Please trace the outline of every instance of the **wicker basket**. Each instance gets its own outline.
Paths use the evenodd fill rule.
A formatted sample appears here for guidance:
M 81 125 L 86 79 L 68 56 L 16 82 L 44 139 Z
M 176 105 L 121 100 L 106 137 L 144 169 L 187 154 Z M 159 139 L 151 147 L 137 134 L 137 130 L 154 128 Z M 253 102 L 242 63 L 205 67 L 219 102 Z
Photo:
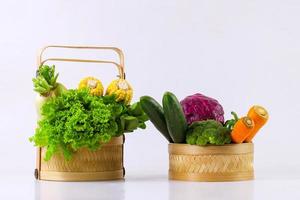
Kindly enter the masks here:
M 254 179 L 253 160 L 253 143 L 243 143 L 241 144 L 231 144 L 220 146 L 206 146 L 202 147 L 194 145 L 184 144 L 169 144 L 169 179 L 191 181 L 203 181 L 207 182 L 212 181 L 237 181 Z
M 58 154 L 54 155 L 49 161 L 42 160 L 47 149 L 43 148 L 37 148 L 37 154 L 35 174 L 36 179 L 42 180 L 65 181 L 87 181 L 106 180 L 123 179 L 125 174 L 125 170 L 123 166 L 123 144 L 125 140 L 125 136 L 121 136 L 112 139 L 109 143 L 103 144 L 99 150 L 93 151 L 83 148 L 76 152 L 73 156 L 71 161 L 66 161 L 63 156 L 64 155 Z M 49 61 L 77 62 L 94 63 L 105 63 L 117 66 L 120 78 L 125 78 L 124 65 L 124 57 L 122 51 L 119 49 L 114 47 L 68 46 L 51 45 L 43 48 L 38 55 L 37 63 L 39 67 Z M 101 60 L 92 60 L 68 58 L 51 58 L 43 59 L 43 53 L 49 48 L 62 48 L 75 49 L 98 50 L 111 50 L 116 52 L 119 57 L 119 64 L 113 61 Z
M 112 139 L 108 144 L 104 144 L 99 150 L 95 151 L 91 151 L 85 148 L 81 149 L 75 153 L 70 161 L 65 160 L 62 154 L 57 154 L 52 157 L 48 162 L 43 160 L 46 148 L 40 148 L 41 152 L 39 177 L 40 180 L 70 181 L 87 181 L 106 180 L 121 179 L 124 177 L 123 160 L 123 135 Z

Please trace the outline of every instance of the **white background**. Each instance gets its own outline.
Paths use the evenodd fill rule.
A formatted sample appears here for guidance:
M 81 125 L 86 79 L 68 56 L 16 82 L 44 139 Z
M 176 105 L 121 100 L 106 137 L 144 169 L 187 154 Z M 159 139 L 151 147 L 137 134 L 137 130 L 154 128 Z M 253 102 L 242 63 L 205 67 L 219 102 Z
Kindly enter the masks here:
M 226 1 L 204 0 L 174 0 L 156 1 L 132 0 L 128 1 L 56 0 L 39 1 L 35 0 L 9 0 L 0 2 L 0 85 L 1 97 L 0 176 L 0 197 L 14 199 L 18 197 L 49 199 L 77 199 L 95 198 L 116 199 L 163 199 L 204 198 L 208 199 L 237 198 L 261 199 L 282 198 L 289 194 L 291 199 L 299 199 L 300 179 L 299 141 L 300 93 L 299 89 L 300 81 L 300 26 L 300 2 L 295 0 Z M 127 136 L 125 150 L 126 182 L 69 184 L 65 183 L 35 182 L 32 175 L 35 164 L 35 150 L 27 139 L 34 133 L 36 118 L 34 103 L 35 97 L 31 81 L 36 69 L 36 56 L 38 49 L 48 44 L 102 45 L 117 46 L 124 50 L 125 56 L 127 78 L 135 90 L 135 100 L 146 94 L 154 97 L 160 101 L 163 93 L 168 90 L 173 92 L 181 99 L 188 95 L 199 92 L 217 99 L 223 106 L 228 119 L 232 110 L 241 115 L 245 114 L 252 104 L 261 104 L 269 110 L 270 118 L 268 123 L 255 138 L 255 159 L 256 181 L 236 183 L 216 184 L 167 182 L 168 159 L 167 142 L 149 122 L 146 131 L 138 131 Z M 57 68 L 60 73 L 60 80 L 69 87 L 76 87 L 79 79 L 87 75 L 98 76 L 106 85 L 116 76 L 116 70 L 110 65 L 68 64 L 57 63 Z M 113 54 L 103 54 L 92 54 L 91 57 L 101 56 L 113 58 Z M 68 55 L 62 52 L 49 52 L 56 55 Z M 87 55 L 86 52 L 72 54 L 78 56 Z

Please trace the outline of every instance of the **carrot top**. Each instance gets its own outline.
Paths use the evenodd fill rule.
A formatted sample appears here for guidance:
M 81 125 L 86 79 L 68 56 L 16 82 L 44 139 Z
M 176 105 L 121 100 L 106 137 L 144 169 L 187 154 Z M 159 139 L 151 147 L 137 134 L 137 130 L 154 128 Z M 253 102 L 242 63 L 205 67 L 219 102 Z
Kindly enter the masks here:
M 225 127 L 230 130 L 232 130 L 234 126 L 239 119 L 238 115 L 234 112 L 232 110 L 231 114 L 233 115 L 233 119 L 227 120 L 224 125 L 224 127 Z

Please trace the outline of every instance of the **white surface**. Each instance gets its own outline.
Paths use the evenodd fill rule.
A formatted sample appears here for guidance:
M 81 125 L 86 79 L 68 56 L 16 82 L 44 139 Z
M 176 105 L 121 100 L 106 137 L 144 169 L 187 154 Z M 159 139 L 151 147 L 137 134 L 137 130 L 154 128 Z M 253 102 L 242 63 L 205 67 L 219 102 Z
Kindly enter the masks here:
M 226 187 L 236 190 L 254 191 L 251 197 L 261 199 L 268 195 L 279 198 L 285 195 L 296 196 L 296 188 L 300 188 L 298 176 L 296 180 L 292 174 L 299 174 L 300 164 L 300 137 L 298 125 L 300 114 L 300 66 L 299 54 L 300 50 L 300 28 L 299 24 L 300 12 L 300 1 L 294 0 L 281 1 L 271 0 L 249 1 L 227 0 L 174 0 L 156 1 L 134 0 L 124 1 L 74 0 L 70 1 L 52 0 L 21 0 L 1 1 L 0 12 L 0 46 L 1 136 L 0 155 L 1 159 L 0 172 L 2 178 L 0 187 L 1 195 L 27 196 L 33 198 L 35 186 L 46 191 L 61 184 L 47 183 L 35 185 L 31 176 L 35 160 L 35 152 L 28 139 L 34 132 L 36 116 L 34 109 L 34 94 L 31 81 L 36 69 L 35 57 L 38 49 L 47 44 L 70 44 L 109 45 L 121 47 L 125 53 L 127 77 L 135 89 L 135 99 L 144 94 L 150 95 L 160 100 L 164 91 L 171 90 L 181 99 L 188 95 L 198 92 L 217 98 L 224 107 L 228 119 L 231 109 L 243 116 L 252 104 L 263 104 L 270 112 L 270 120 L 255 139 L 255 166 L 259 174 L 273 170 L 281 173 L 268 173 L 268 178 L 251 183 L 240 183 L 236 189 L 235 184 L 200 184 L 170 183 L 165 180 L 168 164 L 167 143 L 149 122 L 147 130 L 134 133 L 127 136 L 125 154 L 125 164 L 130 175 L 125 183 L 111 183 L 121 187 L 112 195 L 120 195 L 129 198 L 145 196 L 150 197 L 163 195 L 161 199 L 167 199 L 170 188 L 179 195 L 192 190 L 200 195 L 214 196 L 225 193 Z M 106 86 L 116 73 L 110 66 L 86 65 L 79 64 L 75 65 L 57 63 L 57 68 L 61 75 L 59 79 L 69 87 L 75 87 L 81 77 L 92 74 L 102 79 Z M 89 190 L 88 184 L 77 184 L 78 190 Z M 165 175 L 155 180 L 153 170 Z M 99 193 L 102 187 L 111 190 L 110 186 L 99 182 Z M 91 186 L 93 191 L 98 191 L 97 183 Z M 72 186 L 66 185 L 66 192 Z M 101 192 L 100 196 L 107 195 Z
M 0 199 L 12 199 L 61 200 L 129 200 L 136 199 L 151 200 L 156 199 L 183 200 L 196 200 L 200 199 L 211 200 L 229 200 L 278 199 L 287 199 L 296 200 L 300 198 L 300 173 L 296 174 L 289 171 L 284 171 L 269 170 L 262 173 L 257 173 L 255 181 L 234 182 L 214 183 L 201 183 L 193 182 L 171 181 L 168 180 L 166 174 L 157 173 L 151 170 L 151 174 L 133 172 L 133 174 L 128 174 L 125 181 L 91 182 L 63 182 L 35 181 L 32 177 L 27 174 L 21 174 L 18 178 L 14 177 L 7 177 L 0 179 L 0 186 L 5 189 L 0 193 Z M 273 177 L 276 173 L 276 178 Z

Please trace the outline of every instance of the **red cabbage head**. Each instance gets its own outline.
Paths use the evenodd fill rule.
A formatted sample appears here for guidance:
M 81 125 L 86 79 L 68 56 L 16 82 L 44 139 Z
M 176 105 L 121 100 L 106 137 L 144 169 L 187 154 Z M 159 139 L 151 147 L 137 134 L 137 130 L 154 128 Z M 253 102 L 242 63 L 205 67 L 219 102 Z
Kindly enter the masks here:
M 223 124 L 224 122 L 224 112 L 223 108 L 218 101 L 212 98 L 203 95 L 199 93 L 196 93 L 196 94 L 188 96 L 180 102 L 184 112 L 186 118 L 189 125 L 195 121 L 201 121 L 211 119 L 218 121 Z

